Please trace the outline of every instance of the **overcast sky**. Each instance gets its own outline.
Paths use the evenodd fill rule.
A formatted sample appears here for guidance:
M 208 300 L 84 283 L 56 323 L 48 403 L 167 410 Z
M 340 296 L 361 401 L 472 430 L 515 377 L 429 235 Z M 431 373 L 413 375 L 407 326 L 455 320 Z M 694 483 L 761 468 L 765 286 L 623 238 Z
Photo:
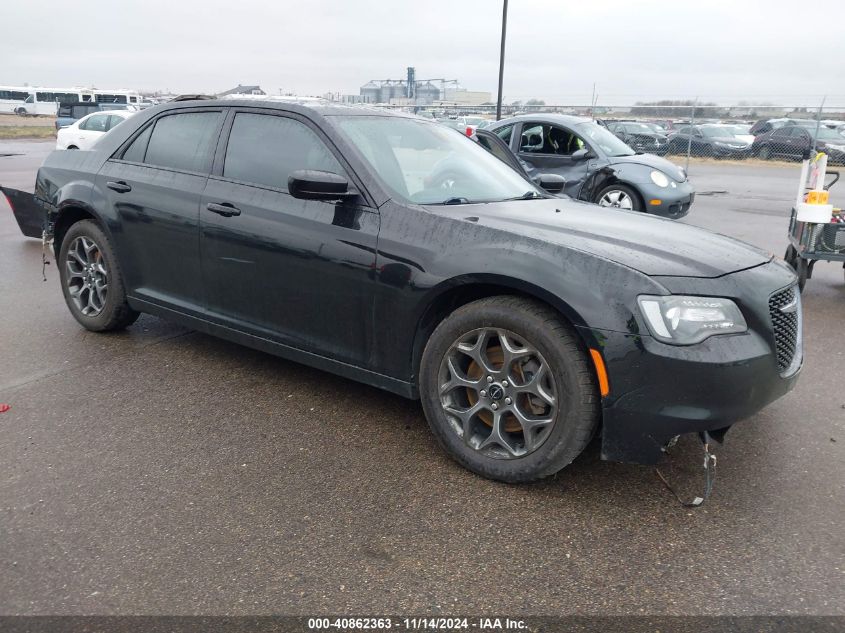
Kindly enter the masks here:
M 0 84 L 117 87 L 217 93 L 239 84 L 260 84 L 267 92 L 292 91 L 305 96 L 331 92 L 355 93 L 368 79 L 404 78 L 406 66 L 416 66 L 418 78 L 457 78 L 466 89 L 496 92 L 502 0 L 119 0 L 113 3 L 96 0 L 18 2 L 4 0 L 0 2 Z M 693 2 L 673 0 L 510 0 L 504 91 L 506 101 L 538 97 L 549 103 L 588 104 L 595 81 L 600 106 L 660 98 L 699 98 L 724 103 L 744 101 L 816 105 L 826 93 L 830 104 L 845 105 L 845 59 L 841 52 L 844 0 L 819 0 L 803 4 L 790 0 L 748 0 Z

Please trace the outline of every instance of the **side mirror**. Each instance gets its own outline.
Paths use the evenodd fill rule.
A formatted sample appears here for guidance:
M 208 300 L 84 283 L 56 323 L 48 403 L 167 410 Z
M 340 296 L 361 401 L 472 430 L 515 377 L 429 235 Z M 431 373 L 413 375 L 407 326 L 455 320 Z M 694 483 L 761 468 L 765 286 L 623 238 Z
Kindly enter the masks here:
M 546 191 L 553 194 L 557 194 L 562 192 L 565 186 L 566 181 L 565 178 L 557 174 L 545 173 L 541 173 L 534 177 L 533 180 L 536 184 Z
M 575 161 L 586 160 L 596 156 L 586 148 L 581 149 L 577 150 L 571 154 L 571 158 Z
M 357 191 L 350 189 L 348 181 L 345 177 L 331 172 L 312 170 L 295 170 L 288 177 L 288 189 L 291 196 L 301 199 L 314 200 L 336 200 L 349 199 L 357 195 Z

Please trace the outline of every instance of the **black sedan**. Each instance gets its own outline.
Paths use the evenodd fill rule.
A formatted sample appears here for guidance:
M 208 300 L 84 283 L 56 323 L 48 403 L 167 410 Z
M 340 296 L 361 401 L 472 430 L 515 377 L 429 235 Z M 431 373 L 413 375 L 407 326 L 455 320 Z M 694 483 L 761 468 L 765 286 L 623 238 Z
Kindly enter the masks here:
M 691 155 L 720 158 L 748 158 L 752 153 L 751 143 L 737 137 L 735 131 L 728 126 L 716 124 L 705 124 L 703 125 L 684 126 L 669 136 L 669 152 L 677 154 L 685 153 L 689 150 Z
M 38 171 L 35 198 L 54 247 L 62 290 L 71 315 L 85 328 L 100 332 L 130 327 L 141 311 L 420 400 L 434 435 L 453 458 L 476 473 L 510 483 L 549 476 L 571 462 L 599 430 L 605 459 L 653 463 L 673 435 L 708 430 L 720 432 L 792 389 L 801 365 L 801 308 L 793 271 L 770 255 L 739 242 L 691 226 L 549 196 L 472 140 L 429 121 L 374 110 L 250 101 L 178 101 L 146 110 L 104 136 L 92 151 L 53 152 Z M 339 420 L 314 421 L 323 433 Z
M 807 125 L 787 125 L 757 136 L 753 143 L 753 151 L 760 158 L 766 160 L 774 158 L 800 159 L 804 157 L 809 157 L 812 149 L 827 153 L 829 162 L 841 164 L 845 163 L 845 138 L 835 130 L 822 126 L 817 129 Z
M 624 121 L 608 121 L 605 126 L 627 145 L 636 151 L 663 155 L 668 152 L 668 138 L 666 134 L 659 133 L 650 125 L 642 122 Z
M 557 173 L 566 179 L 565 193 L 574 198 L 605 206 L 645 212 L 675 219 L 686 216 L 694 198 L 694 192 L 683 169 L 658 156 L 636 152 L 604 127 L 586 118 L 554 114 L 530 114 L 510 118 L 494 123 L 486 129 L 497 134 L 518 157 L 532 177 L 538 173 Z

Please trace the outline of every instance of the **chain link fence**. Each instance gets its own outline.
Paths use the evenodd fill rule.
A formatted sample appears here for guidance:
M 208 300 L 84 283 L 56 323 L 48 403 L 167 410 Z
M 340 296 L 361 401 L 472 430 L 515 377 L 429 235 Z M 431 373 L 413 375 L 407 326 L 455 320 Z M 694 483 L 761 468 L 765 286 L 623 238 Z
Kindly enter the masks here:
M 815 150 L 827 152 L 829 164 L 845 164 L 845 106 L 826 106 L 822 103 L 815 107 L 766 104 L 731 106 L 690 102 L 665 101 L 656 103 L 615 106 L 567 105 L 533 105 L 511 104 L 503 107 L 502 118 L 539 113 L 556 113 L 586 117 L 605 127 L 634 151 L 665 156 L 687 168 L 703 160 L 746 161 L 799 161 Z M 418 105 L 376 106 L 413 112 L 464 132 L 469 128 L 486 127 L 495 121 L 495 105 Z

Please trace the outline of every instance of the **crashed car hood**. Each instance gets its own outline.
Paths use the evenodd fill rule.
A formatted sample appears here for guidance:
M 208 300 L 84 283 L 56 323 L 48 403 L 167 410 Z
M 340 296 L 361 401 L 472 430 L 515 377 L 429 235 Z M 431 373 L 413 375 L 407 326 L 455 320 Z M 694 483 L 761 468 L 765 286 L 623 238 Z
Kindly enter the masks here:
M 761 265 L 771 260 L 772 255 L 740 241 L 689 225 L 645 214 L 602 207 L 594 204 L 565 199 L 541 199 L 449 206 L 425 206 L 427 211 L 452 217 L 478 218 L 477 223 L 508 232 L 589 253 L 639 271 L 650 276 L 668 276 L 712 278 Z
M 607 157 L 611 164 L 627 163 L 644 165 L 661 171 L 678 182 L 685 182 L 686 176 L 681 168 L 669 161 L 661 157 L 651 154 L 646 153 L 627 156 L 617 156 Z

